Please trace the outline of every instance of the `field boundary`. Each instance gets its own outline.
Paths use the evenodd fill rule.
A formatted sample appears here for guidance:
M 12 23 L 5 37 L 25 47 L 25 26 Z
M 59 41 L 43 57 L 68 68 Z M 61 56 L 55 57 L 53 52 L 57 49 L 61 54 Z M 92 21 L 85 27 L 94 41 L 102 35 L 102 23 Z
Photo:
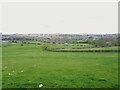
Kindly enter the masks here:
M 120 50 L 80 50 L 68 49 L 52 49 L 54 50 L 49 50 L 47 51 L 58 52 L 120 52 Z

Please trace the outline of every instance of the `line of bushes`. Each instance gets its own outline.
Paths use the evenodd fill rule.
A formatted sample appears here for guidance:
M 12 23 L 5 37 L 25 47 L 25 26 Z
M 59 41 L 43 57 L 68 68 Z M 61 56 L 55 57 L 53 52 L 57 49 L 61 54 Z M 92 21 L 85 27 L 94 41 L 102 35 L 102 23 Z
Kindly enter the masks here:
M 53 50 L 49 50 L 47 51 L 58 52 L 120 52 L 120 50 L 65 50 L 55 49 Z

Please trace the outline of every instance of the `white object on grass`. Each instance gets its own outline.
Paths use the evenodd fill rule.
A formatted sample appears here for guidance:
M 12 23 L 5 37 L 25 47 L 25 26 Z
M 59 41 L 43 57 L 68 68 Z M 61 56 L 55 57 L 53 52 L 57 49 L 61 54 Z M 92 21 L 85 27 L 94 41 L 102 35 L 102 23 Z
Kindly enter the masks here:
M 42 84 L 40 84 L 39 87 L 40 88 L 44 85 Z
M 23 70 L 20 71 L 23 72 Z
M 8 74 L 9 76 L 14 74 L 11 73 Z

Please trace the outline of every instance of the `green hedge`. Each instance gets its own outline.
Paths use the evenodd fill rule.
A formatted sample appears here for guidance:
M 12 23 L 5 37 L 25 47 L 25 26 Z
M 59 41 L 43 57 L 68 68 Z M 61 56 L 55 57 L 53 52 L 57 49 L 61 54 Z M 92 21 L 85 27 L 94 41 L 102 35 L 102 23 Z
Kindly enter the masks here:
M 69 50 L 65 49 L 67 50 L 54 49 L 55 50 L 49 50 L 47 51 L 58 52 L 120 52 L 120 50 Z

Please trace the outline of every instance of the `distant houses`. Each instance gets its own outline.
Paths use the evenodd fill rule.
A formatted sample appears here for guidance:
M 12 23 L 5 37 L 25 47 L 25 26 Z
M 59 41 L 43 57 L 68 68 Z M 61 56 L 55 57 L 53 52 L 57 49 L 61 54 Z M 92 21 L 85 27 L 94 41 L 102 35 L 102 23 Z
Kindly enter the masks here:
M 1 38 L 2 38 L 3 41 L 10 41 L 11 39 L 11 41 L 15 40 L 24 41 L 28 41 L 32 40 L 37 41 L 43 41 L 51 43 L 53 42 L 54 43 L 64 43 L 64 44 L 72 41 L 73 39 L 73 41 L 78 40 L 96 40 L 100 38 L 109 38 L 116 37 L 117 39 L 118 35 L 119 34 L 11 34 L 7 35 L 3 34 Z

